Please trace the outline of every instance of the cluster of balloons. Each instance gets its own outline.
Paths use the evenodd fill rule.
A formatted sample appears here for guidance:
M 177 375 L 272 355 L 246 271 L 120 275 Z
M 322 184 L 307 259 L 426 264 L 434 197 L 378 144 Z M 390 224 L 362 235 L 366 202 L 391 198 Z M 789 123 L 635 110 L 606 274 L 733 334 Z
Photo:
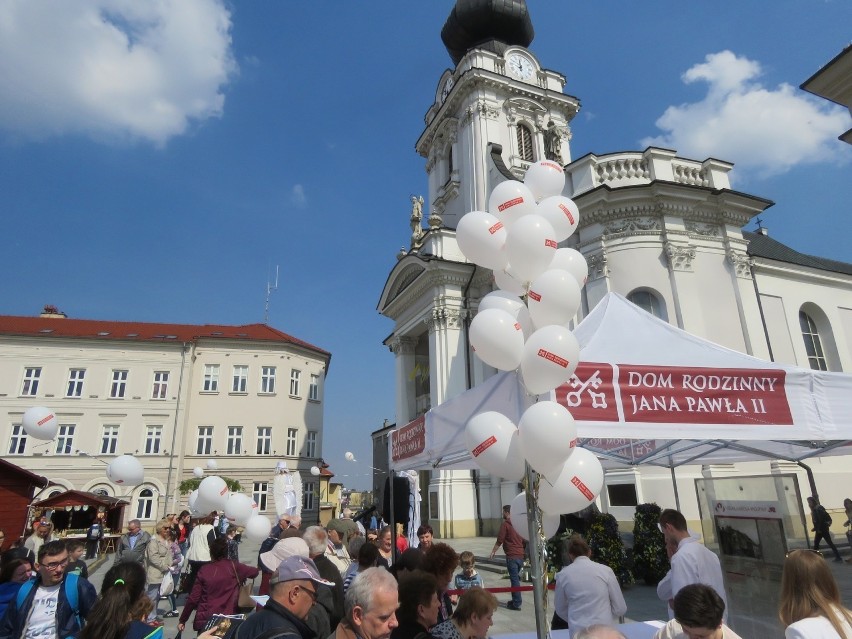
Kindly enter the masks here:
M 532 164 L 523 183 L 509 179 L 495 187 L 489 198 L 489 211 L 472 211 L 462 217 L 457 227 L 457 238 L 460 249 L 471 262 L 493 270 L 497 289 L 483 298 L 470 328 L 470 341 L 478 357 L 487 364 L 505 372 L 520 369 L 521 378 L 528 392 L 538 395 L 550 391 L 570 379 L 578 362 L 580 345 L 566 325 L 576 314 L 581 300 L 580 291 L 587 278 L 588 268 L 584 257 L 574 249 L 558 248 L 558 244 L 572 235 L 579 223 L 579 210 L 572 200 L 561 195 L 565 182 L 564 172 L 558 163 L 546 160 Z
M 494 272 L 496 290 L 483 297 L 470 328 L 470 342 L 480 360 L 499 370 L 516 371 L 529 394 L 539 395 L 550 392 L 571 378 L 579 362 L 579 344 L 567 325 L 577 312 L 588 273 L 587 263 L 578 251 L 557 246 L 576 231 L 579 221 L 579 209 L 572 200 L 561 195 L 565 185 L 564 171 L 558 163 L 547 160 L 532 164 L 522 182 L 510 180 L 497 185 L 489 197 L 488 211 L 472 211 L 463 216 L 457 227 L 457 243 L 467 259 Z M 603 486 L 603 469 L 594 454 L 576 447 L 577 431 L 573 417 L 565 407 L 553 401 L 539 401 L 524 412 L 517 426 L 507 416 L 492 410 L 475 415 L 466 425 L 466 443 L 477 464 L 489 473 L 511 480 L 520 480 L 525 472 L 525 461 L 542 476 L 537 503 L 543 512 L 545 535 L 561 513 L 581 511 L 596 498 Z M 526 518 L 526 497 L 521 493 L 512 508 L 512 518 Z M 516 530 L 526 530 L 526 525 L 517 525 Z

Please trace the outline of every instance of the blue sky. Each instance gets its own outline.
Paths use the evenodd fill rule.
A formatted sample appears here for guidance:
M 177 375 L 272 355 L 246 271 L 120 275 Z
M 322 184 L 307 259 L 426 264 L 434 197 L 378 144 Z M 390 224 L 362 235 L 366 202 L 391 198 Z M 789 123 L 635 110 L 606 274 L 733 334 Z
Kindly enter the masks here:
M 48 302 L 77 318 L 196 323 L 249 323 L 263 321 L 267 277 L 280 264 L 280 286 L 271 298 L 269 323 L 334 354 L 325 393 L 325 456 L 340 479 L 354 487 L 369 486 L 370 432 L 394 416 L 393 356 L 381 344 L 393 327 L 375 311 L 384 281 L 409 233 L 410 194 L 426 194 L 424 160 L 413 150 L 442 71 L 452 65 L 438 35 L 454 1 L 272 1 L 165 0 L 161 2 L 0 0 L 0 208 L 3 218 L 0 260 L 0 314 L 35 315 Z M 851 126 L 848 112 L 802 92 L 797 87 L 849 43 L 852 5 L 848 0 L 747 0 L 727 3 L 533 2 L 528 3 L 537 35 L 530 48 L 544 66 L 567 75 L 566 92 L 581 99 L 581 111 L 572 124 L 572 157 L 665 145 L 694 160 L 714 157 L 735 163 L 733 187 L 777 202 L 762 216 L 771 236 L 803 252 L 851 262 L 852 148 L 835 139 Z M 344 462 L 344 451 L 354 451 L 359 463 Z

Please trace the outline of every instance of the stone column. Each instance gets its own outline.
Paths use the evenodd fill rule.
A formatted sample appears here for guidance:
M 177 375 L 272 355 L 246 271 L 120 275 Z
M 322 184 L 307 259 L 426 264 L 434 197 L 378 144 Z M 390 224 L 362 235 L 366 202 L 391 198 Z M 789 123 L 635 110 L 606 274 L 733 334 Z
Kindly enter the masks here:
M 398 424 L 405 424 L 416 416 L 415 403 L 416 402 L 415 383 L 411 374 L 414 368 L 415 360 L 414 354 L 417 340 L 413 338 L 404 336 L 394 336 L 390 342 L 390 348 L 395 356 L 395 376 L 397 381 L 396 390 L 396 412 Z

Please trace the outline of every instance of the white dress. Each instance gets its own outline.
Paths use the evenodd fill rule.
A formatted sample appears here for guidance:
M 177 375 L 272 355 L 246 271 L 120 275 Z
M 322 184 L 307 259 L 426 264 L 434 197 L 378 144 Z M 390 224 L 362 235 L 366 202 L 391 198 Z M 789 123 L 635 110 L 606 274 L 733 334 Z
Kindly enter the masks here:
M 826 617 L 819 616 L 802 619 L 788 626 L 785 631 L 785 639 L 847 639 L 839 635 Z M 839 612 L 838 614 L 846 637 L 852 637 L 852 627 Z

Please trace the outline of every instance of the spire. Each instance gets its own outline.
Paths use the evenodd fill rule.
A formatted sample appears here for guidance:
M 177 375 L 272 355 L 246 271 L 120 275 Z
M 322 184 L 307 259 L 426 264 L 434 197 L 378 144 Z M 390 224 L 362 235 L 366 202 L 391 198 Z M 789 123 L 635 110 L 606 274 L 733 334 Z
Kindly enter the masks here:
M 471 48 L 483 48 L 500 54 L 509 46 L 515 45 L 528 47 L 534 37 L 534 31 L 525 0 L 457 0 L 441 32 L 441 39 L 456 66 Z

